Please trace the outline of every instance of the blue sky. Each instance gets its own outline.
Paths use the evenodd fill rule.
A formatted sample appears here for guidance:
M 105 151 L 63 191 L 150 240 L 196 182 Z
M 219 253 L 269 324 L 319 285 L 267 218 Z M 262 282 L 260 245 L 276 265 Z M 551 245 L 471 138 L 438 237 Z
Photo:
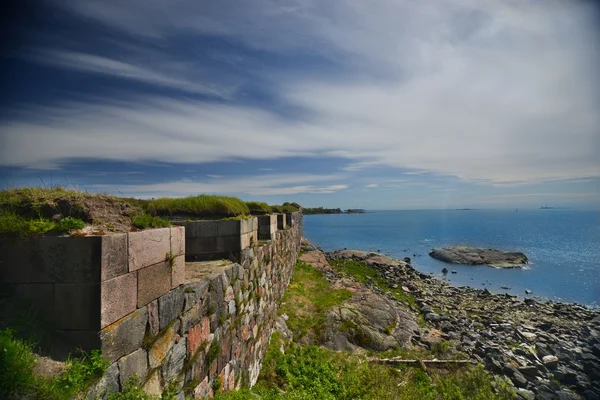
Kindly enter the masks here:
M 22 8 L 2 18 L 12 23 L 6 31 L 14 40 L 2 49 L 0 113 L 0 186 L 67 184 L 90 191 L 140 197 L 179 196 L 201 193 L 219 193 L 275 203 L 294 200 L 305 206 L 382 209 L 538 207 L 542 205 L 594 208 L 600 207 L 600 84 L 599 11 L 594 2 L 466 0 L 421 2 L 392 0 L 278 1 L 110 0 L 46 0 L 33 9 Z

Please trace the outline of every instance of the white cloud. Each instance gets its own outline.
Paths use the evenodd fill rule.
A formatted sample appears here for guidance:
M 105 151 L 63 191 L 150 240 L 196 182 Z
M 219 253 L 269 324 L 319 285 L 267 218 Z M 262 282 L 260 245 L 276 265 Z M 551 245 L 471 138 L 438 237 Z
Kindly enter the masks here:
M 380 186 L 377 184 L 368 184 L 364 186 L 367 188 L 374 188 Z
M 105 101 L 100 104 L 58 104 L 54 107 L 27 110 L 37 119 L 5 121 L 0 126 L 3 144 L 0 159 L 3 165 L 52 167 L 69 158 L 100 158 L 116 160 L 197 163 L 245 158 L 268 159 L 296 156 L 334 155 L 351 159 L 344 171 L 356 171 L 380 165 L 411 169 L 407 174 L 435 173 L 452 175 L 468 181 L 499 185 L 600 176 L 600 121 L 598 88 L 592 84 L 599 62 L 593 15 L 584 3 L 553 0 L 513 2 L 478 0 L 423 2 L 380 0 L 367 3 L 357 0 L 326 2 L 305 0 L 281 4 L 260 0 L 239 3 L 182 1 L 176 6 L 157 0 L 139 0 L 127 2 L 69 1 L 59 3 L 71 12 L 134 36 L 151 38 L 159 43 L 180 34 L 202 34 L 229 38 L 255 48 L 300 56 L 310 53 L 325 57 L 340 67 L 333 76 L 265 68 L 265 74 L 282 103 L 306 111 L 307 120 L 287 120 L 267 109 L 175 99 L 133 98 L 129 101 Z M 113 74 L 160 85 L 183 88 L 191 82 L 171 74 L 90 54 L 54 53 L 42 61 L 98 73 Z M 207 85 L 197 83 L 188 90 L 202 91 Z M 298 185 L 297 190 L 317 190 L 308 185 Z
M 332 184 L 318 185 L 314 183 L 336 181 L 342 178 L 336 175 L 308 175 L 288 174 L 286 175 L 263 175 L 243 177 L 231 177 L 201 181 L 183 180 L 160 183 L 131 185 L 116 184 L 112 185 L 93 185 L 89 187 L 107 193 L 118 193 L 129 196 L 134 196 L 142 198 L 168 196 L 181 196 L 194 195 L 200 193 L 231 194 L 244 194 L 256 196 L 287 195 L 304 193 L 321 194 L 328 194 L 337 192 L 348 188 L 345 184 Z

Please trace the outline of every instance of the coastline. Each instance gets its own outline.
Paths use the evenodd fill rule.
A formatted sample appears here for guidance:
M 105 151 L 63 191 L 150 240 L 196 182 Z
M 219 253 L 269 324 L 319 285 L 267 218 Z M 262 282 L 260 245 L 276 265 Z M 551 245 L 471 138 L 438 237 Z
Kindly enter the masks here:
M 427 348 L 440 341 L 449 341 L 459 351 L 467 355 L 471 360 L 482 363 L 489 372 L 509 378 L 515 388 L 517 398 L 530 399 L 578 398 L 600 398 L 600 309 L 576 304 L 549 300 L 539 301 L 529 298 L 522 300 L 511 294 L 493 294 L 487 289 L 479 289 L 466 286 L 454 286 L 439 278 L 417 271 L 411 264 L 409 259 L 396 260 L 381 254 L 350 250 L 341 250 L 324 253 L 313 246 L 311 252 L 322 253 L 328 261 L 337 262 L 351 260 L 364 263 L 375 269 L 378 275 L 394 288 L 399 288 L 414 300 L 411 304 L 397 303 L 398 307 L 406 310 L 417 320 L 423 321 L 420 331 L 412 337 L 410 344 Z M 392 293 L 381 288 L 374 279 L 364 284 L 375 293 L 394 300 Z M 347 277 L 342 274 L 337 276 L 329 274 L 333 280 Z

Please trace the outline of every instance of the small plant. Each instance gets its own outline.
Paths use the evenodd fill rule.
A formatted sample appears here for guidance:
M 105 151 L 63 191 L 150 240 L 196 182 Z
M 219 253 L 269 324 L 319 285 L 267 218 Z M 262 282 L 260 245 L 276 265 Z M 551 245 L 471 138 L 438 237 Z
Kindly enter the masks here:
M 166 252 L 165 261 L 168 262 L 171 270 L 172 272 L 175 262 L 175 256 L 170 250 L 167 254 Z
M 208 365 L 212 364 L 212 362 L 216 360 L 221 350 L 219 343 L 217 341 L 213 341 L 210 346 L 206 354 L 206 365 Z
M 216 393 L 221 389 L 222 385 L 222 381 L 220 376 L 217 376 L 214 380 L 212 388 L 214 393 Z
M 141 214 L 133 218 L 133 225 L 138 228 L 141 229 L 167 227 L 171 225 L 170 221 L 166 219 L 151 215 L 147 214 Z
M 85 223 L 80 219 L 75 218 L 71 217 L 65 217 L 58 222 L 56 226 L 56 230 L 60 232 L 69 232 L 73 230 L 85 228 Z

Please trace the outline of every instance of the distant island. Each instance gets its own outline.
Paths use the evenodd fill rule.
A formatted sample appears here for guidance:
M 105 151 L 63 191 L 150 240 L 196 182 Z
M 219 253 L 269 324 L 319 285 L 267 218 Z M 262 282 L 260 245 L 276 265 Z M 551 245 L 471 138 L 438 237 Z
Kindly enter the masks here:
M 538 209 L 554 209 L 554 207 L 550 207 L 546 205 L 544 206 L 542 206 Z
M 365 213 L 365 209 L 349 209 L 343 210 L 339 208 L 330 208 L 319 207 L 315 208 L 302 208 L 302 213 L 306 215 L 319 214 L 361 214 Z

